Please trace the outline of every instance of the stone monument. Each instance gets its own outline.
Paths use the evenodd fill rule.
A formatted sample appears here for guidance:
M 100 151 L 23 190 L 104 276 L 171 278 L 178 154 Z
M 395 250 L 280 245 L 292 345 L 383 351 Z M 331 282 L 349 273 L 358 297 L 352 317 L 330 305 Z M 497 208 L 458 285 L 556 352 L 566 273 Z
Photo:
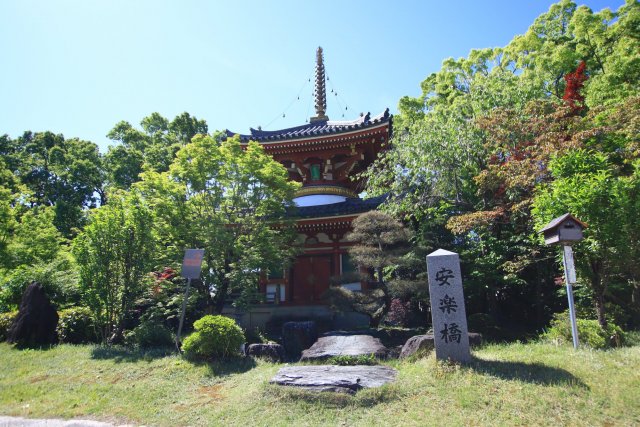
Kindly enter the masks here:
M 457 362 L 467 362 L 471 361 L 467 323 L 459 260 L 459 254 L 440 249 L 427 256 L 427 264 L 429 288 L 436 359 L 449 360 Z

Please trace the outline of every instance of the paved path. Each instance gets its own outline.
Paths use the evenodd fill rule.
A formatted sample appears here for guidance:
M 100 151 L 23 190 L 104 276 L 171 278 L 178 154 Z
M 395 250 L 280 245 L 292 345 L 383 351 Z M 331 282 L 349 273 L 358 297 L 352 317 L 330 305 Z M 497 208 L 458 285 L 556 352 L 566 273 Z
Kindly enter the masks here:
M 114 424 L 96 421 L 88 420 L 70 419 L 72 420 L 52 419 L 31 419 L 16 417 L 0 416 L 0 427 L 114 427 Z

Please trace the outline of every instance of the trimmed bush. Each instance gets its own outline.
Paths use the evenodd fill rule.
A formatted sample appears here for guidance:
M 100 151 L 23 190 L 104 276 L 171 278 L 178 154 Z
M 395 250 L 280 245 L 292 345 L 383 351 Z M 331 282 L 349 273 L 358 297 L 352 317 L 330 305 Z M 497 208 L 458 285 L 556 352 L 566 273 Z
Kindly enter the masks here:
M 57 329 L 58 340 L 62 343 L 78 344 L 90 342 L 97 342 L 98 338 L 92 313 L 90 309 L 86 307 L 75 307 L 67 309 L 58 312 L 59 318 Z
M 12 311 L 10 312 L 0 313 L 0 341 L 3 341 L 7 339 L 8 331 L 12 325 L 18 313 L 17 311 Z
M 245 337 L 241 328 L 237 325 L 235 321 L 227 317 L 218 315 L 207 315 L 198 320 L 194 324 L 195 332 L 186 338 L 182 346 L 185 356 L 192 358 L 203 358 L 236 356 L 240 354 L 240 347 L 245 341 Z
M 168 347 L 174 345 L 174 337 L 171 331 L 163 325 L 155 322 L 145 321 L 132 330 L 125 333 L 125 344 L 129 346 L 143 348 L 147 348 Z
M 613 347 L 618 347 L 624 344 L 624 333 L 620 327 L 610 322 L 605 330 L 600 325 L 597 320 L 577 319 L 578 334 L 580 345 L 590 347 L 596 349 L 603 349 Z M 555 314 L 550 326 L 547 330 L 541 337 L 543 340 L 559 344 L 565 344 L 572 343 L 572 334 L 568 311 Z

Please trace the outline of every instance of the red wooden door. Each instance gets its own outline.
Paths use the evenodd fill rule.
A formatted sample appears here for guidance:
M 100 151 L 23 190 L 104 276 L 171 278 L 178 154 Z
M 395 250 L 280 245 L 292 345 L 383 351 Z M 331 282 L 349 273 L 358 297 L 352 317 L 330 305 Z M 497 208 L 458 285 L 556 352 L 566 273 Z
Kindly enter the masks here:
M 331 255 L 315 255 L 313 256 L 304 256 L 298 257 L 293 267 L 292 288 L 293 293 L 292 300 L 295 302 L 307 303 L 321 300 L 324 293 L 329 288 L 329 280 L 331 273 Z

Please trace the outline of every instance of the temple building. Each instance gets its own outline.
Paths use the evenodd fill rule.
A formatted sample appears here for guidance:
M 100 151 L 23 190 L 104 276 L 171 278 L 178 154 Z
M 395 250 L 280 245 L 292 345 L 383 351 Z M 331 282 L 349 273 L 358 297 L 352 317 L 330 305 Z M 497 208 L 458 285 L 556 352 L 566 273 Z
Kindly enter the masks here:
M 392 117 L 387 110 L 378 115 L 362 114 L 357 119 L 349 121 L 331 121 L 326 113 L 326 81 L 322 48 L 318 48 L 316 56 L 315 83 L 315 115 L 305 124 L 290 128 L 271 131 L 250 128 L 250 134 L 240 135 L 241 142 L 258 141 L 264 148 L 265 152 L 270 154 L 288 170 L 290 178 L 302 184 L 295 197 L 296 211 L 296 230 L 305 246 L 288 271 L 272 272 L 260 285 L 268 303 L 256 306 L 243 315 L 241 322 L 246 327 L 262 326 L 274 317 L 299 319 L 323 317 L 334 318 L 322 296 L 331 284 L 357 291 L 366 290 L 367 283 L 356 278 L 356 266 L 351 262 L 347 249 L 351 244 L 344 238 L 351 229 L 351 222 L 363 213 L 374 209 L 384 200 L 380 197 L 363 200 L 358 195 L 363 189 L 363 183 L 357 179 L 358 173 L 363 171 L 373 162 L 380 151 L 390 139 L 392 130 Z M 226 134 L 230 137 L 237 134 L 227 130 Z M 343 280 L 351 276 L 355 278 L 351 282 Z M 338 276 L 344 279 L 336 283 Z

